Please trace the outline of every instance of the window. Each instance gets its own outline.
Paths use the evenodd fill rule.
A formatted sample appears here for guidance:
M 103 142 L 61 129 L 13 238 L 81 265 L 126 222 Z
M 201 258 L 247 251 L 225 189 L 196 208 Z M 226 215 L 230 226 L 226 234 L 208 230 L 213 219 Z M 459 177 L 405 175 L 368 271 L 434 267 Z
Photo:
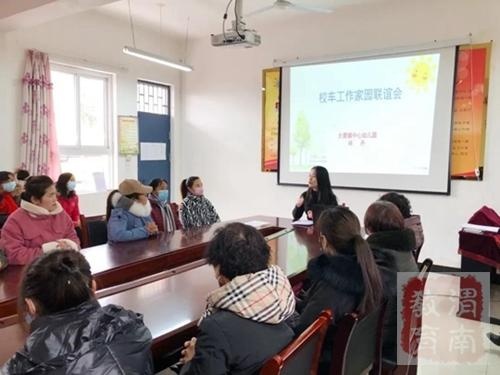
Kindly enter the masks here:
M 111 87 L 112 75 L 74 67 L 52 64 L 51 72 L 53 85 L 53 91 L 54 109 L 62 172 L 69 172 L 74 174 L 78 184 L 77 188 L 79 193 L 89 193 L 103 190 L 114 185 L 113 176 L 113 157 L 111 145 L 111 121 L 112 117 L 111 94 Z
M 146 81 L 138 81 L 137 90 L 137 110 L 141 112 L 145 112 L 159 114 L 163 114 L 167 115 L 170 114 L 170 87 L 168 86 Z

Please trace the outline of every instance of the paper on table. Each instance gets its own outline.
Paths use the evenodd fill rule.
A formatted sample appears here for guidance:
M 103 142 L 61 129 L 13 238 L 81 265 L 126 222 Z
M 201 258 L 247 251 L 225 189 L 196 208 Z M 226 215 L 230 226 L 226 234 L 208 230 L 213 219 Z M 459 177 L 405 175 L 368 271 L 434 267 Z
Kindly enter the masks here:
M 141 161 L 165 160 L 166 160 L 166 143 L 158 143 L 140 142 L 140 157 Z
M 264 226 L 268 226 L 271 225 L 267 222 L 263 221 L 254 220 L 252 221 L 244 222 L 244 224 L 257 228 L 259 228 Z
M 479 225 L 467 223 L 468 224 L 464 224 L 462 228 L 466 231 L 477 232 L 486 232 L 499 233 L 500 228 L 499 227 L 489 226 Z
M 313 221 L 312 220 L 304 219 L 300 219 L 291 223 L 293 224 L 291 225 L 300 226 L 311 226 L 313 225 Z

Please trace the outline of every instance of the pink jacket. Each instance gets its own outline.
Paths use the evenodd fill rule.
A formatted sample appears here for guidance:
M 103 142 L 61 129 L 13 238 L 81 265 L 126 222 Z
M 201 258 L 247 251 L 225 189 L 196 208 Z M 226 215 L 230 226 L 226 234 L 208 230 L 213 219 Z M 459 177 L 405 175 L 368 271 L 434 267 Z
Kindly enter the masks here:
M 5 250 L 9 263 L 21 265 L 30 263 L 34 259 L 47 251 L 56 249 L 60 246 L 54 241 L 65 240 L 69 247 L 78 250 L 79 246 L 79 240 L 76 234 L 72 220 L 62 208 L 59 204 L 57 209 L 51 212 L 25 201 L 21 201 L 21 207 L 11 214 L 4 225 L 2 229 L 0 241 L 0 248 Z

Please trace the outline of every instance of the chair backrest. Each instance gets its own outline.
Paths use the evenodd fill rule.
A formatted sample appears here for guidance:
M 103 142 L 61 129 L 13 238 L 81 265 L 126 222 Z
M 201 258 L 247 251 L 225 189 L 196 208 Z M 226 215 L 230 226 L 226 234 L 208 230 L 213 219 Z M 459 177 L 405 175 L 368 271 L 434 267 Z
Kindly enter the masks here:
M 325 310 L 320 315 L 310 326 L 284 349 L 265 363 L 260 372 L 261 375 L 309 375 L 317 374 L 317 370 L 321 353 L 324 338 L 332 319 L 332 314 L 330 310 Z
M 6 221 L 9 215 L 7 214 L 0 214 L 0 229 L 2 228 Z
M 107 224 L 104 216 L 100 216 L 88 218 L 85 218 L 82 214 L 80 218 L 81 224 L 81 247 L 83 248 L 95 246 L 107 243 Z
M 430 258 L 426 258 L 422 263 L 419 271 L 419 275 L 418 278 L 422 280 L 427 278 L 428 274 L 429 273 L 431 269 L 433 264 L 433 260 Z
M 333 346 L 332 361 L 330 369 L 330 374 L 335 375 L 359 375 L 367 370 L 371 370 L 370 374 L 380 375 L 381 363 L 382 341 L 383 327 L 387 301 L 384 301 L 378 308 L 362 317 L 355 313 L 348 314 L 339 321 L 334 337 Z

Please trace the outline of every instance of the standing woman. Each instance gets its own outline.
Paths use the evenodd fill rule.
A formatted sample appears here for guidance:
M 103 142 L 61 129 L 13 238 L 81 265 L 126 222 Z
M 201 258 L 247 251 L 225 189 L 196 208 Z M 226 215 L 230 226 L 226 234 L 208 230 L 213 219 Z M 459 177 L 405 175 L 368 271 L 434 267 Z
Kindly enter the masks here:
M 179 220 L 178 207 L 176 203 L 168 203 L 169 197 L 168 183 L 164 180 L 160 178 L 156 178 L 151 181 L 150 185 L 153 189 L 148 197 L 151 204 L 152 211 L 151 212 L 151 217 L 156 224 L 160 232 L 166 232 L 168 233 L 183 228 Z
M 308 181 L 308 189 L 300 195 L 294 208 L 292 213 L 294 220 L 299 220 L 305 212 L 308 219 L 313 220 L 313 207 L 316 205 L 329 206 L 334 207 L 338 205 L 337 199 L 332 190 L 328 170 L 321 166 L 315 166 L 310 170 Z
M 185 229 L 195 228 L 201 226 L 210 225 L 220 221 L 220 218 L 211 202 L 203 195 L 203 184 L 200 178 L 196 176 L 193 176 L 183 180 L 180 187 L 183 200 L 181 211 L 181 217 L 182 223 Z
M 141 315 L 117 305 L 100 306 L 95 297 L 96 284 L 92 277 L 89 263 L 80 253 L 66 250 L 57 250 L 44 255 L 30 264 L 23 277 L 19 296 L 20 316 L 30 316 L 33 320 L 30 324 L 30 332 L 25 344 L 0 370 L 2 374 L 104 374 L 127 374 L 148 375 L 153 373 L 150 348 L 152 339 L 150 331 L 145 326 Z
M 69 215 L 73 222 L 75 228 L 79 228 L 81 224 L 80 221 L 79 198 L 75 191 L 76 183 L 74 175 L 70 173 L 62 173 L 59 177 L 56 183 L 57 197 L 58 201 L 61 205 L 66 213 Z
M 57 200 L 55 185 L 49 176 L 35 176 L 29 178 L 25 186 L 25 190 L 22 194 L 22 198 L 20 208 L 10 215 L 2 229 L 2 234 L 0 240 L 0 246 L 6 253 L 9 263 L 21 265 L 27 264 L 44 253 L 56 249 L 79 249 L 79 240 L 76 234 L 72 221 Z
M 15 211 L 18 207 L 12 194 L 16 188 L 16 183 L 10 172 L 4 171 L 0 171 L 0 215 L 9 215 Z

